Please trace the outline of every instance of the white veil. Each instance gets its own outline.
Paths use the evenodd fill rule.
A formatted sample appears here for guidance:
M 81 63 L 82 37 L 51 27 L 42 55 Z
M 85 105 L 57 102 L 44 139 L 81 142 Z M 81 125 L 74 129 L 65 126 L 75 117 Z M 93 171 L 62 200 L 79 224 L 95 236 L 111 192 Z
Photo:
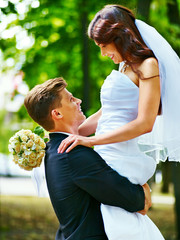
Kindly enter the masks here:
M 49 196 L 47 186 L 45 175 L 44 162 L 44 158 L 40 166 L 40 167 L 33 168 L 33 169 L 31 173 L 31 178 L 33 182 L 35 188 L 38 196 L 41 197 L 47 197 Z
M 153 157 L 158 161 L 165 161 L 167 158 L 171 161 L 180 161 L 180 59 L 172 48 L 169 44 L 155 29 L 144 22 L 140 20 L 135 20 L 135 23 L 143 39 L 146 44 L 153 52 L 158 60 L 159 66 L 161 86 L 162 115 L 157 117 L 154 127 L 152 132 L 139 137 L 139 143 L 140 149 L 149 155 Z

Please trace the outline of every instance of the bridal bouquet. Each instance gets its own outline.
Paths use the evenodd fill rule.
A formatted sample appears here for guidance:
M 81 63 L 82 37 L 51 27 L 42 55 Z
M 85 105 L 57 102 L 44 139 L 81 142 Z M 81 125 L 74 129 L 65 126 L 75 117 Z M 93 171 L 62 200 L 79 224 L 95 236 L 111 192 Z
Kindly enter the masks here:
M 29 171 L 35 168 L 40 166 L 43 158 L 44 158 L 45 154 L 45 150 L 44 150 L 46 146 L 45 142 L 49 139 L 45 138 L 43 138 L 44 136 L 44 129 L 39 126 L 32 132 L 31 130 L 25 130 L 23 129 L 17 132 L 16 132 L 14 136 L 10 138 L 8 147 L 10 152 L 13 154 L 13 161 L 17 164 L 22 168 Z

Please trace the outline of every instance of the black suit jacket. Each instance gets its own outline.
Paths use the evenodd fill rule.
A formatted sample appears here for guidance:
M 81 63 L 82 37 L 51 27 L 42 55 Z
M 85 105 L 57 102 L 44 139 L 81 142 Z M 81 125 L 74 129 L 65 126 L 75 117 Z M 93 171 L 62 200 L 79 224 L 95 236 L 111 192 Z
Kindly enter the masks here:
M 104 229 L 100 208 L 100 203 L 121 207 L 131 212 L 142 210 L 144 207 L 144 192 L 141 186 L 130 183 L 128 179 L 119 175 L 116 171 L 112 170 L 98 154 L 93 149 L 82 146 L 78 146 L 68 153 L 58 154 L 57 151 L 60 142 L 68 136 L 66 134 L 56 133 L 50 133 L 50 140 L 47 144 L 45 163 L 45 168 L 47 184 L 50 197 L 55 212 L 60 223 L 60 227 L 57 232 L 56 236 L 56 240 L 64 239 L 71 240 L 107 240 Z

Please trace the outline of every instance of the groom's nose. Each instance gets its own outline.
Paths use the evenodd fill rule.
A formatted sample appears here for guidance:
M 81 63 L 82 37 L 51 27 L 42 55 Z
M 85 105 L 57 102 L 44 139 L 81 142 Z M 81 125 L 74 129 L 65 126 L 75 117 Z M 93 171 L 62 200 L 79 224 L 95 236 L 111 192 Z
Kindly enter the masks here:
M 79 104 L 83 103 L 82 102 L 82 100 L 77 98 L 76 97 L 76 102 Z

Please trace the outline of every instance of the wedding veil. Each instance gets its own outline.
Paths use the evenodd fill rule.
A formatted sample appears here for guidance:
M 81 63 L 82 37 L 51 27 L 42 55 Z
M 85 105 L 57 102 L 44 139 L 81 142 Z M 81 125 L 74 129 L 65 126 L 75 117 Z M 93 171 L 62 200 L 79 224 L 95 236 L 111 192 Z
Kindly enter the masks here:
M 156 57 L 158 61 L 160 74 L 161 94 L 162 110 L 162 114 L 159 116 L 157 118 L 152 132 L 139 137 L 139 146 L 142 151 L 151 156 L 158 161 L 165 161 L 167 158 L 171 161 L 180 161 L 180 59 L 172 48 L 169 44 L 155 29 L 144 22 L 136 19 L 135 23 L 144 41 L 148 47 L 152 50 Z

